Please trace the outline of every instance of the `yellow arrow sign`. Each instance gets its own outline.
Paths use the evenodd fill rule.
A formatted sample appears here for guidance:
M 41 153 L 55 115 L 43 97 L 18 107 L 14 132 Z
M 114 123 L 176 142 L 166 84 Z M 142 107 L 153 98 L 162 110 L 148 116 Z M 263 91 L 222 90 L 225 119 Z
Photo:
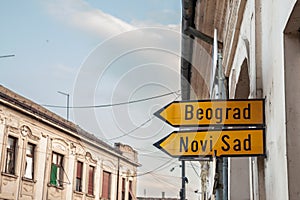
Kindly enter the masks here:
M 259 156 L 265 154 L 265 138 L 264 129 L 252 129 L 248 130 L 239 130 L 199 131 L 173 132 L 169 135 L 153 145 L 155 146 L 163 151 L 173 157 L 203 157 L 222 156 L 226 157 L 233 156 Z
M 184 126 L 212 126 L 216 125 L 239 126 L 247 126 L 251 125 L 255 126 L 264 124 L 264 99 L 248 99 L 246 100 L 214 100 L 192 101 L 175 101 L 169 104 L 163 108 L 157 111 L 154 115 L 166 122 L 175 127 Z

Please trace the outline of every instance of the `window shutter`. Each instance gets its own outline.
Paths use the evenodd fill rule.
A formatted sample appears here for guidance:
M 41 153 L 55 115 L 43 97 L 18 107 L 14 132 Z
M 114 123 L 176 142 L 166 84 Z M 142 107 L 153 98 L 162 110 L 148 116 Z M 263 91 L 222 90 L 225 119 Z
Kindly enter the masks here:
M 132 181 L 129 181 L 129 200 L 132 200 L 133 198 L 132 185 Z
M 82 162 L 77 162 L 77 173 L 76 177 L 79 178 L 83 177 L 82 176 Z
M 132 191 L 132 181 L 129 181 L 129 191 Z
M 55 185 L 57 185 L 57 180 L 56 182 L 57 178 L 57 167 L 54 163 L 53 165 L 52 163 L 51 168 L 50 183 L 50 184 Z
M 109 199 L 110 193 L 110 173 L 104 171 L 103 173 L 103 177 L 102 192 L 102 197 L 106 199 Z
M 94 186 L 93 188 L 94 182 L 94 167 L 90 166 L 89 171 L 88 187 L 88 194 L 93 194 L 93 190 Z
M 125 178 L 122 178 L 122 191 L 125 191 Z

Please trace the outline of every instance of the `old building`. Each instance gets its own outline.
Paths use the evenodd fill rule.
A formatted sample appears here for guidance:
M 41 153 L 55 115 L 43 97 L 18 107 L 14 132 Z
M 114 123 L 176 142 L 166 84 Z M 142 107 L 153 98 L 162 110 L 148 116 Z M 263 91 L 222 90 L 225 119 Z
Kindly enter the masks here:
M 137 158 L 137 152 L 127 145 L 118 143 L 113 147 L 105 143 L 93 135 L 83 130 L 76 125 L 60 117 L 39 105 L 1 86 L 0 87 L 0 133 L 1 149 L 0 154 L 1 160 L 0 171 L 1 169 L 0 182 L 0 199 L 94 199 L 110 199 L 115 200 L 132 199 L 136 199 L 136 180 L 137 168 L 139 165 Z
M 177 198 L 168 198 L 160 197 L 162 198 L 148 197 L 139 197 L 136 199 L 141 200 L 180 200 Z
M 252 157 L 228 158 L 228 198 L 233 200 L 264 199 L 271 200 L 300 199 L 300 189 L 298 185 L 300 178 L 298 171 L 300 164 L 298 156 L 300 151 L 299 121 L 300 115 L 300 110 L 297 104 L 300 98 L 299 78 L 300 70 L 299 66 L 300 42 L 300 22 L 299 18 L 300 8 L 300 2 L 296 0 L 290 0 L 286 1 L 276 0 L 271 1 L 259 0 L 248 1 L 244 0 L 183 0 L 183 34 L 182 85 L 183 99 L 207 99 L 218 96 L 221 90 L 214 83 L 223 77 L 217 76 L 213 52 L 218 52 L 221 56 L 219 63 L 222 67 L 223 74 L 227 84 L 227 97 L 231 99 L 242 99 L 261 98 L 265 99 L 266 139 L 266 157 Z M 202 192 L 202 199 L 215 198 L 216 187 L 224 187 L 214 183 L 218 182 L 216 159 L 212 162 L 202 162 L 201 174 L 202 178 L 201 188 Z M 212 38 L 219 40 L 218 50 L 213 49 Z M 214 38 L 214 29 L 217 29 L 217 38 Z

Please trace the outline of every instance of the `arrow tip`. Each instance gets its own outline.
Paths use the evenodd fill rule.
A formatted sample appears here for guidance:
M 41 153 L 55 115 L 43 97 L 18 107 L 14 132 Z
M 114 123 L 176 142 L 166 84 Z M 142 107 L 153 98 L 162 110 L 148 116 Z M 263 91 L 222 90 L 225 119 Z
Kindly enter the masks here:
M 154 113 L 153 112 L 154 116 L 155 116 L 161 120 L 165 122 L 167 122 L 167 121 L 163 115 L 162 114 L 165 110 L 164 106 L 163 108 L 160 109 Z
M 162 116 L 160 114 L 163 110 L 163 108 L 160 109 L 153 113 L 153 115 L 159 118 Z
M 155 116 L 162 120 L 163 121 L 169 123 L 171 125 L 168 121 L 167 118 L 167 113 L 166 109 L 167 110 L 169 106 L 170 106 L 175 102 L 172 102 L 168 104 L 160 109 L 154 113 L 153 112 L 154 116 Z
M 160 145 L 160 141 L 157 142 L 152 145 L 159 149 L 161 148 Z

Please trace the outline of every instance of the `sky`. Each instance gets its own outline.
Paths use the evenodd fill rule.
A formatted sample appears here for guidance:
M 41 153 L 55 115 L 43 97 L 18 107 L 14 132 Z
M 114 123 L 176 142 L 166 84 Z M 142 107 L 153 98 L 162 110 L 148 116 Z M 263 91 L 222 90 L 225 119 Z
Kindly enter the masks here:
M 70 120 L 92 133 L 107 143 L 121 142 L 130 145 L 139 152 L 139 162 L 143 165 L 139 169 L 138 174 L 150 173 L 138 177 L 138 196 L 160 196 L 163 191 L 167 197 L 178 197 L 181 182 L 179 160 L 170 157 L 154 147 L 153 144 L 173 131 L 173 128 L 153 116 L 153 113 L 173 100 L 180 100 L 180 47 L 181 1 L 169 0 L 131 0 L 127 1 L 117 0 L 66 0 L 62 1 L 54 0 L 30 0 L 24 1 L 8 0 L 2 2 L 0 9 L 0 56 L 14 54 L 14 57 L 0 58 L 0 65 L 1 69 L 0 78 L 2 85 L 66 118 L 66 109 L 54 106 L 66 106 L 66 96 L 58 93 L 58 91 L 70 94 L 70 107 L 97 105 L 107 105 L 154 97 L 165 94 L 169 95 L 140 102 L 99 108 L 70 108 Z M 199 166 L 197 162 L 187 162 L 187 176 L 190 180 L 187 186 L 187 199 L 199 199 L 194 191 L 198 189 L 200 180 L 198 172 Z

